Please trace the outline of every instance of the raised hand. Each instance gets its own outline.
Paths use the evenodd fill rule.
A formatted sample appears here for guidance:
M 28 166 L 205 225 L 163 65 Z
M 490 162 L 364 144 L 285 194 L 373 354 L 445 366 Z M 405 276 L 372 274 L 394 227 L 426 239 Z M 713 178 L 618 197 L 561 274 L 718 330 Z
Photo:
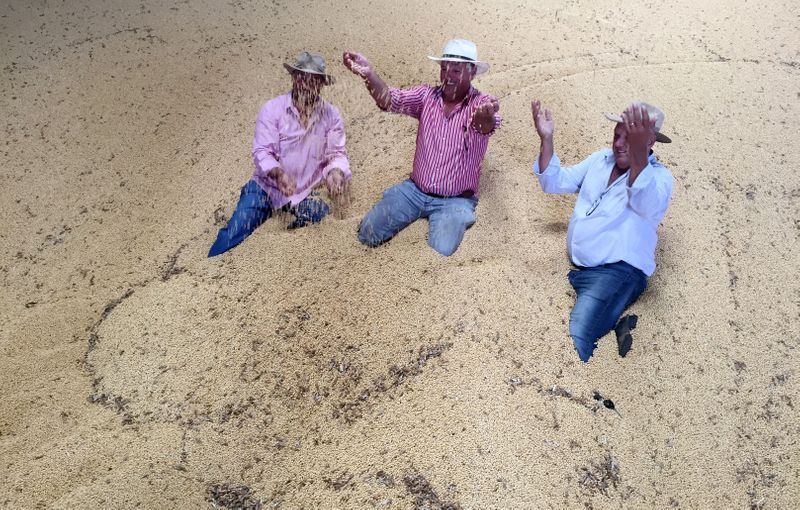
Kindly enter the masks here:
M 485 134 L 491 131 L 495 126 L 495 114 L 499 109 L 499 103 L 496 99 L 492 98 L 489 102 L 485 102 L 476 108 L 472 115 L 472 126 L 478 131 Z
M 533 120 L 537 132 L 541 140 L 552 140 L 555 124 L 553 116 L 549 109 L 542 109 L 541 102 L 538 100 L 533 100 L 531 104 Z
M 650 148 L 655 140 L 654 125 L 655 127 L 655 119 L 651 120 L 648 112 L 645 106 L 639 103 L 631 103 L 622 114 L 623 124 L 627 132 L 626 137 L 628 145 L 628 156 L 631 164 L 631 168 L 638 173 L 647 166 Z
M 540 173 L 545 171 L 549 165 L 554 153 L 553 137 L 555 124 L 553 116 L 549 109 L 543 109 L 540 100 L 534 100 L 531 104 L 532 114 L 534 123 L 537 133 L 540 138 L 539 169 Z
M 356 75 L 366 79 L 373 71 L 373 69 L 367 58 L 360 54 L 353 52 L 343 52 L 343 65 Z
M 343 65 L 352 72 L 363 79 L 370 94 L 378 107 L 385 111 L 389 109 L 391 105 L 390 91 L 388 87 L 369 62 L 363 55 L 353 52 L 343 52 Z

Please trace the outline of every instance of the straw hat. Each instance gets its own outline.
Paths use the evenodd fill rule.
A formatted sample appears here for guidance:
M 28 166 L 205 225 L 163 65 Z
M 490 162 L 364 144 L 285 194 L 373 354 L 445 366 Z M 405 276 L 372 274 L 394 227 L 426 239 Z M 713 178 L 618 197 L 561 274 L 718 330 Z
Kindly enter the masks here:
M 436 61 L 464 62 L 474 64 L 477 69 L 476 74 L 482 74 L 488 71 L 490 64 L 478 60 L 477 53 L 477 47 L 473 42 L 462 39 L 453 39 L 448 41 L 443 50 L 441 57 L 428 56 L 429 59 Z

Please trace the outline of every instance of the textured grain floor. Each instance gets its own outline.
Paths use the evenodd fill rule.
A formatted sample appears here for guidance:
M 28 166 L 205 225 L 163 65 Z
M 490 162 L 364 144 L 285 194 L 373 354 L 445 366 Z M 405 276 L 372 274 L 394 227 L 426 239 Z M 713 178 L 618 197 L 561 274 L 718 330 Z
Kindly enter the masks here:
M 799 413 L 800 287 L 797 282 L 800 205 L 798 6 L 793 2 L 626 3 L 612 2 L 380 2 L 84 2 L 6 2 L 0 8 L 2 142 L 0 146 L 0 354 L 0 505 L 10 508 L 254 507 L 275 508 L 793 508 L 800 500 Z M 620 360 L 612 337 L 604 338 L 590 365 L 580 365 L 567 337 L 567 318 L 574 297 L 566 279 L 565 234 L 573 198 L 544 196 L 529 171 L 538 142 L 530 121 L 529 102 L 539 97 L 556 111 L 556 152 L 570 163 L 610 143 L 612 126 L 601 116 L 637 98 L 657 103 L 668 113 L 664 129 L 676 142 L 657 151 L 676 179 L 674 199 L 660 230 L 657 271 L 633 311 L 640 316 L 632 353 Z M 416 223 L 380 249 L 362 248 L 354 236 L 359 221 L 384 188 L 408 176 L 416 128 L 413 120 L 379 112 L 364 89 L 339 63 L 342 50 L 362 51 L 391 85 L 436 81 L 437 70 L 426 58 L 454 36 L 471 38 L 493 68 L 475 84 L 500 98 L 504 125 L 491 141 L 483 172 L 478 219 L 455 256 L 443 259 L 426 246 L 426 224 Z M 281 64 L 304 48 L 323 52 L 339 82 L 324 92 L 345 117 L 353 174 L 352 203 L 342 216 L 299 231 L 285 231 L 280 219 L 271 220 L 236 250 L 210 261 L 204 256 L 252 170 L 249 154 L 254 118 L 262 102 L 290 87 Z M 594 392 L 614 400 L 618 414 L 599 405 Z

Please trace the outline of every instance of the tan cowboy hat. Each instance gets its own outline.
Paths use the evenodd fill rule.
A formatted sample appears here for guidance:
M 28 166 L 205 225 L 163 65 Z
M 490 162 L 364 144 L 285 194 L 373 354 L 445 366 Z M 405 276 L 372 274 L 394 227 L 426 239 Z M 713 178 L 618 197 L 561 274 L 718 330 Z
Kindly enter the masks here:
M 324 76 L 325 80 L 325 85 L 331 85 L 336 82 L 334 77 L 326 73 L 326 65 L 324 57 L 320 54 L 304 51 L 297 56 L 295 63 L 283 63 L 284 67 L 290 72 L 297 71 Z
M 663 111 L 654 105 L 648 103 L 640 102 L 641 105 L 645 107 L 651 120 L 655 119 L 655 124 L 654 128 L 656 136 L 656 141 L 663 143 L 671 143 L 671 139 L 667 136 L 660 132 L 662 126 L 665 118 L 665 115 Z M 607 119 L 616 123 L 621 123 L 624 121 L 620 115 L 607 112 L 604 114 Z
M 477 48 L 474 42 L 462 39 L 453 39 L 448 41 L 443 50 L 441 57 L 428 56 L 429 60 L 440 61 L 463 62 L 470 63 L 476 66 L 476 74 L 482 74 L 488 71 L 489 65 L 487 62 L 479 61 L 477 57 Z

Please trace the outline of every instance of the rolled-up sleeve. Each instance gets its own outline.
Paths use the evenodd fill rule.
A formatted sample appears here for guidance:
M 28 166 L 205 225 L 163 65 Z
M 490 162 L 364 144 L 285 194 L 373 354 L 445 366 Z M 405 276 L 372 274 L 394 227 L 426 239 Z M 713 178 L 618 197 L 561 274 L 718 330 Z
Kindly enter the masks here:
M 268 102 L 261 109 L 257 117 L 254 137 L 252 154 L 253 162 L 256 168 L 256 172 L 259 177 L 266 179 L 269 171 L 276 167 L 280 166 L 280 156 L 279 133 L 277 123 L 279 117 L 276 110 L 278 106 L 272 102 Z
M 331 170 L 337 168 L 342 171 L 346 180 L 349 180 L 352 176 L 346 149 L 346 138 L 343 121 L 340 114 L 334 107 L 330 107 L 329 117 L 330 121 L 326 134 L 325 161 L 325 165 L 323 169 L 323 178 L 327 177 Z
M 430 85 L 420 85 L 407 89 L 389 88 L 391 103 L 388 111 L 393 113 L 404 114 L 419 119 L 422 112 L 425 96 L 430 93 L 431 89 Z
M 494 126 L 490 132 L 485 134 L 488 136 L 493 135 L 496 131 L 496 130 L 500 128 L 502 121 L 499 111 L 494 114 L 494 119 L 495 121 Z

